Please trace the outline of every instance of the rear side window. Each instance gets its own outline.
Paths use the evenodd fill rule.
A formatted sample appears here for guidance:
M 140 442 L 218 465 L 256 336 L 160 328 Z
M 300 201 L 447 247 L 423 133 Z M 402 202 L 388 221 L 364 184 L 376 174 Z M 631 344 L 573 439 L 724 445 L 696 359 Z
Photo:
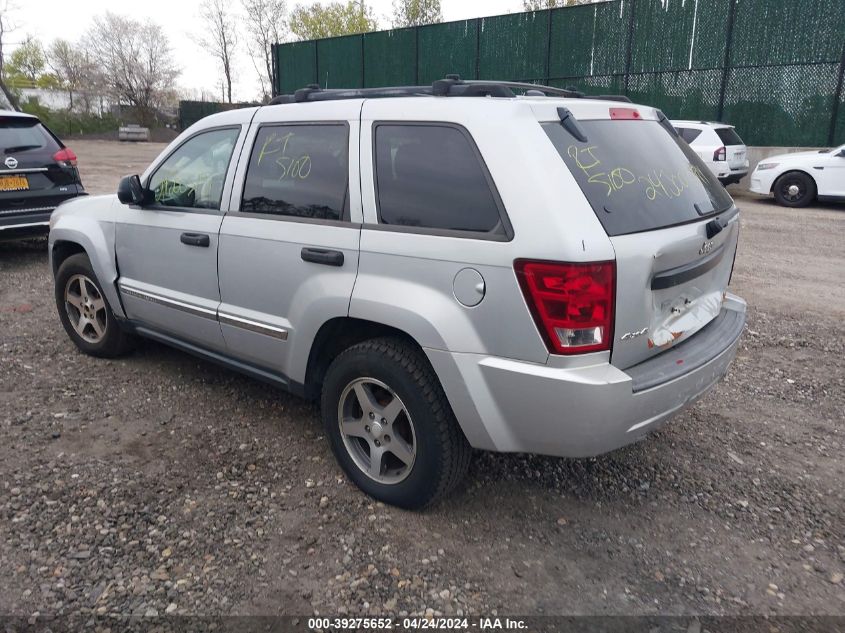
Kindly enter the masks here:
M 730 208 L 733 200 L 693 150 L 656 121 L 636 120 L 589 120 L 578 122 L 587 140 L 583 143 L 573 136 L 558 122 L 543 123 L 543 128 L 577 182 L 608 234 L 612 236 L 653 230 L 696 220 Z
M 743 145 L 744 143 L 737 133 L 734 128 L 718 128 L 715 130 L 723 144 L 727 146 L 732 145 Z
M 324 220 L 340 220 L 344 218 L 348 187 L 348 129 L 346 124 L 335 124 L 266 126 L 259 129 L 252 152 L 245 181 L 241 211 Z
M 676 126 L 676 128 L 681 135 L 681 136 L 687 143 L 691 143 L 700 136 L 702 131 L 698 129 L 688 128 L 681 128 Z
M 491 182 L 478 153 L 467 132 L 458 127 L 422 124 L 378 124 L 375 130 L 375 158 L 379 219 L 382 224 L 456 231 L 504 234 L 497 199 L 493 192 Z
M 0 122 L 0 147 L 6 155 L 32 150 L 40 150 L 44 149 L 54 151 L 60 150 L 60 146 L 52 136 L 37 119 L 31 119 L 20 117 L 1 117 Z

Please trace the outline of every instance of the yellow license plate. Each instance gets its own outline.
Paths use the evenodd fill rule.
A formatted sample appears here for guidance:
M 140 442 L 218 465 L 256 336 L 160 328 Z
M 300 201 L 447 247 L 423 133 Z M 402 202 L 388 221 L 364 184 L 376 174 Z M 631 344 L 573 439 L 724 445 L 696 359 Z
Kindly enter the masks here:
M 20 191 L 29 189 L 29 184 L 26 176 L 12 175 L 0 175 L 0 191 Z

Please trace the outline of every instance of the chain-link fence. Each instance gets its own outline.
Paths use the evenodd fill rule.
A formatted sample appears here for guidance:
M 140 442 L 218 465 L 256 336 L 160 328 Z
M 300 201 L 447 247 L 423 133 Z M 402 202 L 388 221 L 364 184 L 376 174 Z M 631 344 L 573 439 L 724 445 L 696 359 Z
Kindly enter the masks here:
M 328 88 L 427 84 L 452 72 L 467 78 L 531 81 L 558 86 L 573 86 L 589 94 L 626 93 L 632 100 L 660 107 L 669 117 L 724 121 L 736 125 L 748 145 L 829 146 L 845 142 L 845 107 L 842 84 L 845 67 L 845 0 L 614 0 L 608 2 L 285 44 L 275 45 L 276 93 L 290 93 L 313 82 Z

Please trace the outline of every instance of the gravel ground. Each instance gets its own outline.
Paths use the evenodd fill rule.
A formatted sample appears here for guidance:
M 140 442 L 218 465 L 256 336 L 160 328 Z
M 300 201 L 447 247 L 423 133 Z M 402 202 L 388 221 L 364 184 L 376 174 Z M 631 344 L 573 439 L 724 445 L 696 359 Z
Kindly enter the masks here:
M 749 299 L 750 319 L 738 357 L 726 381 L 672 423 L 641 443 L 589 461 L 477 453 L 466 481 L 452 497 L 423 513 L 409 513 L 371 502 L 348 483 L 333 460 L 314 406 L 265 385 L 150 342 L 123 360 L 107 361 L 85 357 L 74 349 L 56 318 L 44 241 L 0 244 L 0 613 L 23 614 L 385 614 L 845 614 L 845 467 L 843 463 L 845 267 L 845 207 L 828 206 L 793 212 L 749 198 L 738 198 L 744 214 L 733 291 Z M 84 179 L 91 191 L 113 191 L 119 176 L 139 170 L 162 146 L 77 141 Z

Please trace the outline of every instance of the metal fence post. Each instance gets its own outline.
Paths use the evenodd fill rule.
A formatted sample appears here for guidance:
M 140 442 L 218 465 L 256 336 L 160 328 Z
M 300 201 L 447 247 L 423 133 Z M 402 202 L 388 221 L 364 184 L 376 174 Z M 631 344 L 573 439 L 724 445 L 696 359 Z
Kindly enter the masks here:
M 481 33 L 481 24 L 482 18 L 478 17 L 480 18 L 476 18 L 476 39 L 475 62 L 475 79 L 480 79 L 480 55 Z
M 552 9 L 547 9 L 548 19 L 547 38 L 545 70 L 544 84 L 548 85 L 550 81 L 551 48 L 552 32 Z
M 737 0 L 729 0 L 729 6 L 725 50 L 724 65 L 720 89 L 716 120 L 721 122 L 723 120 L 725 99 L 730 70 L 730 58 L 732 41 L 732 37 L 735 21 Z
M 319 64 L 319 54 L 318 50 L 319 46 L 319 40 L 314 40 L 314 62 L 315 82 L 318 86 L 320 85 Z
M 420 27 L 415 25 L 414 29 L 415 39 L 415 66 L 414 73 L 415 79 L 414 81 L 415 85 L 419 85 L 419 33 Z
M 624 92 L 627 96 L 629 88 L 629 80 L 631 72 L 634 37 L 635 20 L 636 4 L 636 0 L 630 0 L 630 12 L 627 43 L 626 60 L 624 79 Z
M 361 57 L 361 86 L 362 88 L 366 87 L 365 78 L 365 51 L 364 34 L 360 34 L 361 42 L 361 47 L 360 51 Z
M 843 85 L 843 81 L 845 78 L 845 44 L 843 44 L 843 49 L 840 62 L 836 88 L 834 92 L 834 97 L 832 108 L 828 139 L 828 145 L 832 147 L 835 143 L 836 126 L 840 102 L 842 97 Z
M 278 44 L 271 44 L 271 70 L 272 74 L 271 91 L 271 96 L 274 97 L 281 93 L 281 89 L 277 66 Z

